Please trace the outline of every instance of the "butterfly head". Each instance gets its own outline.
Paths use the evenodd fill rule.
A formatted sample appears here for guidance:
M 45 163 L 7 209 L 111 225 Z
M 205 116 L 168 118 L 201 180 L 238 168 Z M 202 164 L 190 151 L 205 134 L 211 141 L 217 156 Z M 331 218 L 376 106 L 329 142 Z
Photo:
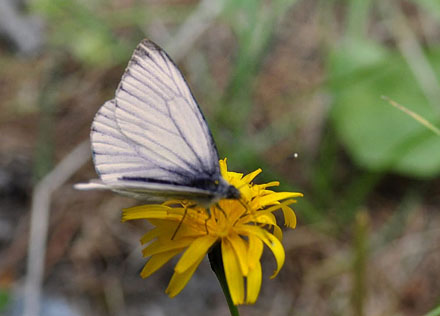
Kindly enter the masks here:
M 241 195 L 239 190 L 234 186 L 230 184 L 225 180 L 222 178 L 219 180 L 215 181 L 217 187 L 216 189 L 218 196 L 221 196 L 221 198 L 232 199 L 240 199 Z
M 233 185 L 229 185 L 227 188 L 227 190 L 225 196 L 228 199 L 240 199 L 241 195 L 239 190 L 234 186 Z

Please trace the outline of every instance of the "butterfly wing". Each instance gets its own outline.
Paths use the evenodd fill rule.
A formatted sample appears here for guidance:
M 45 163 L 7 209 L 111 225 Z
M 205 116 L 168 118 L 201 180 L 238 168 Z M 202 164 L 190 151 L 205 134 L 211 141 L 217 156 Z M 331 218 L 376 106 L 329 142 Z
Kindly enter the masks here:
M 127 138 L 136 143 L 139 154 L 158 169 L 168 171 L 168 179 L 165 175 L 164 180 L 176 181 L 176 176 L 182 181 L 195 177 L 215 177 L 219 175 L 218 154 L 211 134 L 204 118 L 184 78 L 174 63 L 164 51 L 149 40 L 144 40 L 137 47 L 124 74 L 115 96 L 116 107 L 115 114 L 117 123 L 121 131 Z
M 99 110 L 95 116 L 92 126 L 91 136 L 92 152 L 94 164 L 100 179 L 92 180 L 88 183 L 74 185 L 76 188 L 85 190 L 92 189 L 110 189 L 137 198 L 149 200 L 162 200 L 172 197 L 192 198 L 200 200 L 210 200 L 214 195 L 210 191 L 163 179 L 173 177 L 167 171 L 148 164 L 144 158 L 137 152 L 137 144 L 132 141 L 122 134 L 116 122 L 115 113 L 116 106 L 114 100 L 109 100 Z
M 218 162 L 218 154 L 211 134 L 204 118 L 184 78 L 176 66 L 166 53 L 151 41 L 143 40 L 136 49 L 117 89 L 115 99 L 107 102 L 102 106 L 96 115 L 92 126 L 91 139 L 94 163 L 101 180 L 76 187 L 82 189 L 109 188 L 118 192 L 129 193 L 137 197 L 163 199 L 169 197 L 186 197 L 196 199 L 211 199 L 215 194 L 215 188 L 205 185 L 221 179 Z

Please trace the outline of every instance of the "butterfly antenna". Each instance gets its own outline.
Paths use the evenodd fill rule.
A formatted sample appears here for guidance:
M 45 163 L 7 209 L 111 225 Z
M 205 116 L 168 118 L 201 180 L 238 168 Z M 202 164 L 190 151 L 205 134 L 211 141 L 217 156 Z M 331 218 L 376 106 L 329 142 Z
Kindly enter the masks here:
M 187 214 L 188 208 L 190 206 L 185 206 L 184 208 L 184 212 L 182 218 L 179 222 L 171 238 L 171 240 L 174 240 L 174 238 L 179 230 Z

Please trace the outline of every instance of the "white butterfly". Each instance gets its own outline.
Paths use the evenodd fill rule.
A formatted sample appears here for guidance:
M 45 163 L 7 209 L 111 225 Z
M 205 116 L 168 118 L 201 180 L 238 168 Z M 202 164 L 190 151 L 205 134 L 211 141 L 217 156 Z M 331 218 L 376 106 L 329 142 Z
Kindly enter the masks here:
M 136 48 L 117 89 L 114 99 L 106 102 L 99 110 L 94 119 L 91 130 L 91 143 L 94 165 L 100 179 L 76 185 L 76 189 L 108 189 L 130 196 L 151 201 L 162 201 L 172 198 L 185 198 L 196 201 L 207 206 L 223 198 L 240 198 L 239 190 L 225 181 L 220 173 L 217 150 L 210 131 L 197 103 L 180 71 L 168 55 L 154 43 L 145 39 Z

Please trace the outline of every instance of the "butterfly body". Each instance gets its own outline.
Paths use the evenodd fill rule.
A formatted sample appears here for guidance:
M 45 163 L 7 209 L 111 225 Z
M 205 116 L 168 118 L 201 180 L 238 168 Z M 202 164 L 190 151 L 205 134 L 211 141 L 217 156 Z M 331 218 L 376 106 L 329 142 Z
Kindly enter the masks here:
M 201 111 L 184 78 L 173 61 L 160 47 L 148 40 L 144 40 L 136 48 L 112 100 L 108 101 L 100 108 L 93 121 L 91 132 L 91 142 L 94 165 L 100 179 L 76 185 L 77 189 L 108 189 L 137 198 L 150 201 L 162 201 L 174 198 L 182 198 L 196 201 L 203 205 L 207 206 L 223 198 L 240 198 L 240 192 L 221 177 L 218 159 L 218 153 L 212 136 Z

